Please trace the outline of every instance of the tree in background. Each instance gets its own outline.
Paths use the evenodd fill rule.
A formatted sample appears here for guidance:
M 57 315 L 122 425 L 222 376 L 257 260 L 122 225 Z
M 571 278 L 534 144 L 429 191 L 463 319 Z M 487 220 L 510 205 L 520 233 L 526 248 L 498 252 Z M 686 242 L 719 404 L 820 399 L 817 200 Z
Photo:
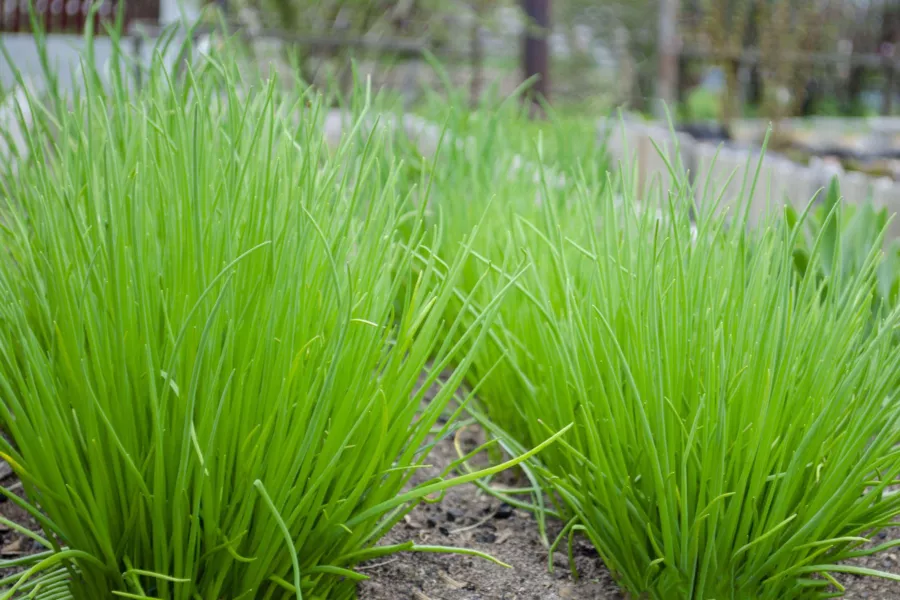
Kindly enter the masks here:
M 656 63 L 656 23 L 652 16 L 657 14 L 660 0 L 562 0 L 555 3 L 553 8 L 554 22 L 560 32 L 568 38 L 567 43 L 568 47 L 575 50 L 569 73 L 563 73 L 570 77 L 583 79 L 596 69 L 594 57 L 590 55 L 591 49 L 584 46 L 582 32 L 589 32 L 591 38 L 597 40 L 615 55 L 619 74 L 617 83 L 620 89 L 616 91 L 611 99 L 615 103 L 627 103 L 635 110 L 646 110 L 655 91 Z
M 871 0 L 867 2 L 854 3 L 848 2 L 841 7 L 840 18 L 836 20 L 841 26 L 841 37 L 849 46 L 851 54 L 879 54 L 890 48 L 888 44 L 896 46 L 900 41 L 900 2 L 896 0 Z M 861 115 L 865 111 L 860 99 L 866 82 L 867 68 L 860 64 L 854 64 L 849 67 L 846 85 L 842 87 L 842 102 L 844 110 L 851 114 Z
M 798 114 L 810 90 L 809 82 L 813 74 L 813 63 L 806 59 L 811 53 L 834 51 L 837 40 L 829 32 L 828 25 L 833 19 L 837 2 L 833 0 L 764 0 L 759 2 L 756 14 L 757 23 L 756 28 L 759 33 L 760 66 L 764 74 L 763 80 L 764 90 L 762 111 L 765 116 L 774 120 Z
M 738 75 L 739 65 L 739 58 L 744 48 L 744 44 L 753 4 L 752 0 L 702 0 L 702 17 L 699 19 L 707 42 L 717 58 L 717 63 L 724 75 L 725 83 L 724 97 L 722 99 L 722 120 L 728 125 L 740 109 L 740 92 Z
M 725 92 L 722 102 L 722 117 L 726 124 L 742 112 L 741 102 L 743 97 L 739 75 L 742 58 L 749 59 L 743 66 L 750 68 L 751 99 L 759 102 L 762 115 L 775 120 L 798 113 L 807 98 L 813 73 L 813 63 L 808 56 L 812 52 L 834 51 L 839 37 L 836 26 L 838 9 L 844 4 L 843 0 L 694 0 L 685 3 L 687 36 L 695 47 L 709 52 L 723 72 L 725 80 Z

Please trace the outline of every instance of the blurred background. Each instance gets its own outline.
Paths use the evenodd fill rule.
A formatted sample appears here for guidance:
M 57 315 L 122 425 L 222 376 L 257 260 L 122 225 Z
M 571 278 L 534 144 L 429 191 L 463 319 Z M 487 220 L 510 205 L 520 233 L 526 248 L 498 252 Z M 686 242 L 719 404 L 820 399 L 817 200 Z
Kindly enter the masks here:
M 266 61 L 297 59 L 308 80 L 349 80 L 350 58 L 358 61 L 361 70 L 413 100 L 422 85 L 434 85 L 422 53 L 429 51 L 442 62 L 455 87 L 467 89 L 474 100 L 494 85 L 502 93 L 512 92 L 528 74 L 541 76 L 535 87 L 561 111 L 589 114 L 620 106 L 639 113 L 653 114 L 658 99 L 675 108 L 678 120 L 727 122 L 740 117 L 835 116 L 892 115 L 900 109 L 896 96 L 897 44 L 900 39 L 900 0 L 218 0 L 214 5 L 222 10 L 234 29 L 253 41 Z M 0 32 L 14 59 L 26 68 L 30 63 L 28 2 L 33 2 L 61 57 L 78 42 L 67 38 L 82 31 L 91 0 L 0 0 Z M 182 19 L 197 19 L 204 7 L 200 0 L 124 0 L 126 33 L 153 37 L 154 29 Z M 112 22 L 119 7 L 117 2 L 103 1 L 97 19 Z M 10 84 L 8 67 L 2 83 Z
M 126 46 L 141 60 L 146 60 L 165 26 L 223 15 L 230 29 L 248 44 L 254 59 L 265 69 L 300 73 L 305 81 L 348 89 L 353 80 L 352 64 L 379 89 L 388 89 L 412 110 L 425 90 L 441 89 L 473 102 L 506 96 L 531 77 L 533 96 L 549 103 L 557 114 L 589 119 L 600 118 L 621 107 L 633 119 L 664 119 L 666 106 L 681 129 L 700 137 L 723 140 L 758 139 L 762 123 L 779 122 L 781 132 L 791 132 L 785 148 L 798 154 L 825 143 L 829 148 L 814 150 L 846 161 L 865 150 L 880 160 L 872 169 L 887 169 L 883 161 L 900 159 L 900 128 L 891 117 L 900 113 L 900 99 L 897 94 L 900 64 L 900 0 L 212 0 L 102 0 L 94 24 L 111 23 L 122 9 Z M 17 69 L 40 76 L 40 64 L 28 16 L 30 1 L 48 33 L 48 59 L 63 71 L 62 82 L 71 81 L 67 70 L 76 69 L 83 30 L 93 0 L 0 0 L 0 35 Z M 11 67 L 0 65 L 0 85 L 9 90 L 15 82 Z M 864 142 L 855 139 L 861 123 L 869 123 Z M 817 140 L 827 117 L 831 134 Z M 99 61 L 109 49 L 97 44 Z M 433 57 L 443 68 L 436 71 L 428 57 Z M 871 117 L 887 117 L 873 124 Z

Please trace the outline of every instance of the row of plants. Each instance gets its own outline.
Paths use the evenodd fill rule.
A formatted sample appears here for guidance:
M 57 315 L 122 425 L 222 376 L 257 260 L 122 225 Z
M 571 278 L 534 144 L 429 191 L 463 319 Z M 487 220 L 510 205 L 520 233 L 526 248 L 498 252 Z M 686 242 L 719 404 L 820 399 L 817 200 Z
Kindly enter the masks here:
M 836 183 L 801 215 L 787 207 L 754 229 L 747 227 L 744 201 L 724 211 L 717 189 L 693 190 L 676 164 L 671 173 L 679 188 L 654 191 L 638 203 L 628 169 L 609 176 L 600 156 L 565 162 L 541 153 L 542 139 L 534 145 L 542 163 L 564 171 L 572 183 L 561 186 L 550 181 L 506 183 L 510 153 L 498 152 L 494 140 L 510 138 L 517 121 L 498 117 L 479 123 L 450 108 L 447 120 L 468 127 L 470 162 L 452 160 L 430 172 L 435 190 L 468 190 L 465 200 L 451 194 L 433 196 L 447 238 L 442 255 L 449 260 L 482 214 L 465 282 L 479 284 L 478 302 L 487 303 L 517 273 L 523 272 L 501 305 L 490 339 L 478 350 L 469 375 L 480 400 L 469 411 L 515 456 L 557 429 L 575 423 L 572 431 L 528 463 L 526 491 L 538 516 L 561 518 L 567 525 L 553 547 L 576 534 L 588 537 L 622 586 L 633 594 L 661 598 L 794 598 L 839 596 L 844 589 L 833 574 L 842 572 L 898 578 L 842 563 L 897 545 L 863 546 L 875 533 L 895 520 L 900 501 L 890 490 L 898 475 L 896 394 L 900 367 L 897 340 L 898 244 L 883 252 L 887 210 L 844 208 Z M 741 198 L 752 197 L 753 179 L 743 181 Z
M 163 61 L 164 40 L 140 87 L 132 85 L 114 32 L 114 55 L 106 72 L 86 61 L 80 86 L 62 96 L 49 69 L 47 93 L 28 98 L 36 121 L 27 136 L 30 157 L 1 177 L 4 260 L 0 264 L 0 419 L 5 433 L 0 450 L 23 483 L 26 497 L 0 492 L 36 518 L 40 532 L 0 518 L 47 550 L 0 564 L 23 569 L 0 580 L 0 598 L 352 599 L 363 561 L 401 551 L 479 553 L 463 549 L 377 542 L 419 502 L 437 500 L 448 487 L 470 482 L 536 514 L 543 533 L 550 518 L 565 524 L 549 551 L 585 535 L 626 591 L 655 598 L 807 598 L 841 593 L 835 572 L 880 575 L 842 562 L 881 549 L 862 545 L 900 515 L 900 497 L 889 492 L 900 472 L 896 284 L 896 252 L 887 260 L 881 249 L 882 217 L 845 219 L 833 189 L 822 213 L 778 214 L 751 230 L 742 202 L 725 210 L 715 189 L 698 194 L 673 164 L 675 187 L 637 198 L 631 169 L 611 169 L 592 129 L 562 118 L 522 135 L 527 116 L 515 98 L 476 109 L 435 93 L 423 109 L 445 132 L 438 152 L 426 160 L 401 131 L 371 125 L 389 104 L 360 84 L 349 101 L 350 127 L 336 147 L 327 144 L 322 122 L 333 99 L 293 82 L 249 78 L 230 42 L 214 48 L 177 78 Z M 472 418 L 488 432 L 493 465 L 476 471 L 465 453 L 437 479 L 411 484 L 433 446 Z M 524 489 L 499 491 L 489 485 L 492 474 L 521 465 Z M 427 404 L 424 393 L 450 367 L 452 375 Z
M 445 322 L 447 304 L 459 301 L 457 284 L 467 252 L 446 264 L 430 251 L 434 234 L 424 228 L 423 208 L 410 210 L 401 165 L 384 157 L 390 141 L 376 133 L 358 147 L 352 134 L 336 148 L 328 147 L 321 125 L 330 100 L 310 91 L 242 78 L 230 47 L 200 61 L 175 80 L 158 51 L 142 88 L 129 87 L 119 39 L 113 36 L 113 70 L 105 74 L 88 61 L 79 84 L 69 96 L 58 95 L 51 70 L 46 95 L 28 97 L 37 122 L 28 132 L 29 159 L 3 178 L 3 261 L 0 270 L 0 392 L 3 429 L 2 454 L 22 481 L 28 499 L 2 493 L 35 517 L 40 533 L 0 519 L 46 549 L 41 554 L 0 562 L 2 568 L 25 567 L 0 581 L 2 598 L 342 598 L 355 596 L 356 564 L 397 551 L 478 552 L 407 544 L 375 547 L 376 541 L 420 501 L 509 465 L 454 479 L 445 476 L 410 487 L 411 476 L 426 463 L 429 447 L 455 425 L 438 422 L 474 354 L 463 346 L 483 338 L 497 308 L 482 307 L 476 318 Z M 419 404 L 430 384 L 451 363 L 458 371 L 424 410 Z M 363 97 L 353 123 L 360 130 L 370 109 Z M 438 336 L 440 328 L 462 329 L 457 342 Z M 425 387 L 416 387 L 423 372 L 429 373 Z

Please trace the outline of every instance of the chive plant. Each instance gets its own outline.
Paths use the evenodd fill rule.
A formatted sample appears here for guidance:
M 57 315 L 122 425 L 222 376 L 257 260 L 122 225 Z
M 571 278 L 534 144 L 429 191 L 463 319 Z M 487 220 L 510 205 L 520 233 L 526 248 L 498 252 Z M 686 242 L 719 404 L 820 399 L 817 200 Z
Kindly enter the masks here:
M 819 277 L 829 277 L 829 285 L 822 289 L 827 293 L 828 287 L 842 288 L 863 265 L 871 248 L 875 246 L 882 246 L 886 253 L 878 269 L 876 294 L 873 305 L 874 317 L 878 318 L 878 311 L 890 311 L 900 303 L 900 240 L 895 239 L 882 244 L 882 234 L 888 223 L 888 209 L 884 207 L 877 210 L 869 201 L 859 205 L 847 204 L 841 196 L 839 182 L 835 176 L 831 182 L 822 202 L 806 219 L 807 231 L 805 236 L 800 236 L 794 252 L 795 267 L 802 274 L 808 267 L 808 248 L 820 238 L 823 255 Z M 843 279 L 830 277 L 835 260 L 840 262 Z M 798 218 L 793 209 L 786 208 L 786 221 L 790 224 Z M 900 341 L 899 331 L 896 340 Z
M 361 574 L 352 568 L 363 560 L 403 550 L 464 552 L 460 549 L 375 543 L 417 503 L 451 485 L 500 470 L 410 485 L 411 475 L 426 462 L 430 443 L 452 431 L 454 420 L 437 426 L 500 300 L 456 319 L 445 321 L 449 301 L 469 306 L 455 289 L 467 250 L 446 263 L 433 256 L 421 209 L 410 213 L 386 136 L 349 136 L 335 149 L 326 148 L 321 129 L 323 98 L 301 88 L 243 81 L 227 45 L 175 76 L 157 52 L 139 87 L 128 81 L 115 34 L 112 69 L 103 73 L 88 60 L 76 91 L 62 97 L 50 77 L 47 96 L 28 98 L 36 123 L 27 133 L 31 158 L 2 180 L 3 259 L 0 263 L 0 420 L 11 438 L 0 441 L 2 452 L 24 484 L 25 498 L 3 489 L 3 495 L 32 513 L 42 530 L 29 535 L 47 550 L 35 556 L 1 562 L 26 569 L 0 581 L 0 597 L 207 599 L 352 598 Z M 442 369 L 457 366 L 449 381 L 424 408 L 420 400 Z M 353 123 L 366 121 L 365 95 Z M 415 387 L 427 370 L 426 386 Z
M 509 501 L 567 521 L 554 546 L 577 534 L 589 538 L 624 589 L 636 596 L 663 599 L 821 598 L 841 595 L 843 589 L 833 573 L 898 577 L 843 563 L 900 544 L 897 540 L 875 547 L 864 544 L 900 515 L 900 496 L 891 490 L 900 474 L 900 411 L 894 386 L 900 363 L 892 338 L 898 324 L 898 310 L 881 314 L 872 326 L 881 239 L 864 249 L 865 259 L 846 274 L 818 235 L 806 257 L 812 267 L 798 275 L 793 252 L 805 230 L 805 213 L 785 224 L 776 210 L 755 231 L 747 228 L 745 202 L 719 211 L 720 198 L 707 188 L 699 195 L 673 173 L 678 188 L 636 199 L 633 175 L 625 172 L 606 185 L 573 163 L 561 168 L 582 175 L 577 185 L 555 187 L 545 178 L 537 185 L 520 177 L 507 184 L 508 150 L 498 141 L 491 156 L 457 177 L 454 188 L 469 191 L 469 207 L 457 208 L 449 194 L 433 209 L 446 216 L 445 231 L 461 233 L 471 227 L 478 203 L 500 216 L 483 220 L 469 263 L 480 265 L 478 302 L 487 303 L 521 263 L 529 265 L 501 306 L 488 343 L 478 348 L 469 374 L 479 382 L 472 411 L 513 456 L 569 422 L 575 427 L 557 444 L 531 460 L 526 474 L 541 487 L 530 503 L 507 491 L 497 494 Z M 837 293 L 822 294 L 830 279 L 845 281 Z M 745 181 L 743 198 L 752 197 L 753 181 Z
M 491 95 L 472 111 L 466 99 L 455 95 L 449 81 L 441 93 L 429 92 L 418 109 L 429 121 L 445 126 L 438 160 L 426 160 L 419 154 L 421 143 L 409 142 L 404 132 L 399 132 L 393 149 L 401 157 L 406 167 L 405 186 L 410 186 L 424 176 L 429 182 L 428 204 L 426 208 L 427 225 L 440 230 L 437 251 L 444 260 L 453 261 L 464 246 L 472 250 L 463 260 L 460 285 L 464 291 L 479 287 L 476 301 L 464 311 L 473 319 L 478 313 L 477 304 L 488 301 L 509 283 L 505 274 L 516 273 L 536 257 L 526 257 L 513 230 L 541 218 L 546 200 L 571 207 L 580 185 L 601 189 L 606 186 L 607 155 L 593 128 L 582 120 L 556 115 L 548 106 L 548 120 L 538 124 L 528 118 L 528 108 L 518 101 L 526 86 L 501 101 Z M 507 332 L 502 323 L 489 331 L 490 354 L 496 358 L 505 352 L 507 346 L 517 346 L 515 339 L 501 339 Z M 580 215 L 569 223 L 568 235 L 584 237 L 578 230 L 586 225 Z M 459 316 L 462 295 L 449 305 L 448 322 Z M 473 369 L 469 378 L 472 385 L 480 379 L 480 369 Z M 497 318 L 503 320 L 511 315 L 507 307 L 500 311 Z M 542 189 L 542 178 L 546 178 L 551 194 Z M 541 139 L 540 149 L 533 142 L 539 135 Z M 520 232 L 524 235 L 538 235 L 536 231 Z

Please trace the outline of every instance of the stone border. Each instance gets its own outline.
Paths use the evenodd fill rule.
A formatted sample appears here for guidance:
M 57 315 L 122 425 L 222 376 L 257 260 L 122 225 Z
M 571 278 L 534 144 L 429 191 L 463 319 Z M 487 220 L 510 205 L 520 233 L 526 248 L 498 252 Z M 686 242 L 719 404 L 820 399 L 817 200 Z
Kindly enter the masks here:
M 639 198 L 661 191 L 669 192 L 673 187 L 673 181 L 665 162 L 654 146 L 654 141 L 676 169 L 678 179 L 686 178 L 691 182 L 697 202 L 704 201 L 703 192 L 708 184 L 711 196 L 724 190 L 723 205 L 733 204 L 741 193 L 741 181 L 746 175 L 750 181 L 759 165 L 759 180 L 751 203 L 750 222 L 758 223 L 770 203 L 776 207 L 789 204 L 800 210 L 830 184 L 831 178 L 837 176 L 845 201 L 853 203 L 862 203 L 871 200 L 877 209 L 887 208 L 890 215 L 900 211 L 900 183 L 886 177 L 871 177 L 863 173 L 844 170 L 839 164 L 816 158 L 807 167 L 773 153 L 762 157 L 759 149 L 739 149 L 696 139 L 688 134 L 672 131 L 659 125 L 625 120 L 602 120 L 598 126 L 598 141 L 606 140 L 613 165 L 638 165 L 637 192 Z M 900 238 L 900 218 L 895 217 L 889 228 L 888 238 Z

